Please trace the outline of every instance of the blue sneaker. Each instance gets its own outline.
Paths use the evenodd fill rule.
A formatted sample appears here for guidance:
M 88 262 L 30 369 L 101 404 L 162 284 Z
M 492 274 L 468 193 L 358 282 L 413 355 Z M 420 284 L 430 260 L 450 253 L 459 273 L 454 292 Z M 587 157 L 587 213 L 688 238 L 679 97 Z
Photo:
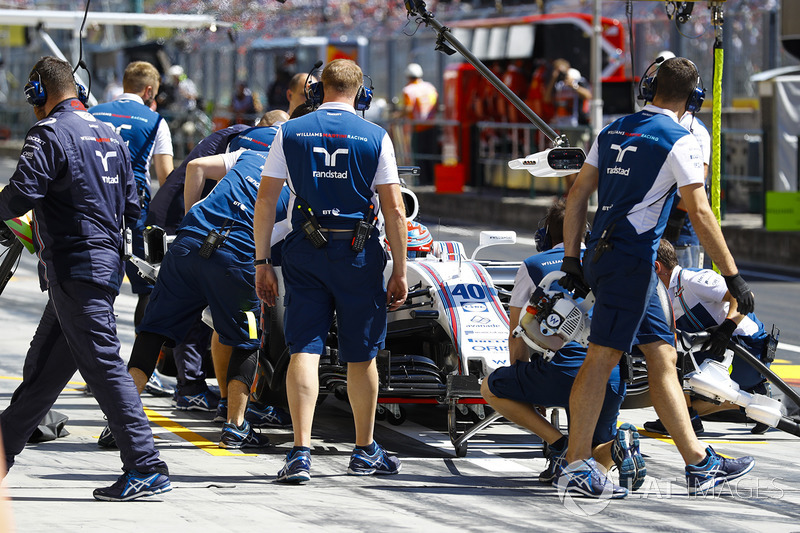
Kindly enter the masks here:
M 564 459 L 566 452 L 566 448 L 559 453 L 554 452 L 549 446 L 545 455 L 547 462 L 547 468 L 539 474 L 538 478 L 539 482 L 549 485 L 553 484 L 557 476 L 559 471 L 563 466 Z
M 381 446 L 375 443 L 376 450 L 373 454 L 369 454 L 362 448 L 355 448 L 351 456 L 347 472 L 347 474 L 352 475 L 364 476 L 373 474 L 388 475 L 397 474 L 401 468 L 401 464 L 399 458 L 392 455 L 388 455 Z
M 290 414 L 280 407 L 267 406 L 261 407 L 255 404 L 249 404 L 245 414 L 245 418 L 254 428 L 275 427 L 288 427 L 292 424 Z
M 196 410 L 210 412 L 216 412 L 219 401 L 219 396 L 215 395 L 212 391 L 208 390 L 195 395 L 177 396 L 176 408 L 179 410 Z
M 619 475 L 620 485 L 626 489 L 634 491 L 639 489 L 642 485 L 646 476 L 646 467 L 644 459 L 640 452 L 639 445 L 639 434 L 635 426 L 629 423 L 624 423 L 619 427 L 611 448 L 612 457 L 619 471 Z
M 277 481 L 284 483 L 294 483 L 299 484 L 310 480 L 311 476 L 310 473 L 311 457 L 309 451 L 297 450 L 293 449 L 287 454 L 284 467 L 277 473 Z
M 154 396 L 158 396 L 163 397 L 172 396 L 174 392 L 173 388 L 164 385 L 162 381 L 156 372 L 153 372 L 145 386 L 144 391 L 149 393 Z
M 214 419 L 212 420 L 215 422 L 223 422 L 223 423 L 227 421 L 227 411 L 228 413 L 227 404 L 227 398 L 221 398 L 218 403 Z
M 554 484 L 558 489 L 559 493 L 567 493 L 571 495 L 579 495 L 599 499 L 619 499 L 627 496 L 628 490 L 613 483 L 600 468 L 593 458 L 583 460 L 578 460 L 560 469 Z
M 753 457 L 747 456 L 736 459 L 728 459 L 716 454 L 709 445 L 706 449 L 706 460 L 698 465 L 688 465 L 685 467 L 688 495 L 695 495 L 699 493 L 704 493 L 708 490 L 724 482 L 736 479 L 746 474 L 754 467 L 755 461 Z
M 95 499 L 105 501 L 128 501 L 142 497 L 145 497 L 170 491 L 172 487 L 168 476 L 157 472 L 151 473 L 143 473 L 133 470 L 125 473 L 110 487 L 95 489 L 93 495 Z
M 267 436 L 254 431 L 248 422 L 244 421 L 242 427 L 237 427 L 235 424 L 226 422 L 223 426 L 219 447 L 229 449 L 254 448 L 260 448 L 272 446 Z

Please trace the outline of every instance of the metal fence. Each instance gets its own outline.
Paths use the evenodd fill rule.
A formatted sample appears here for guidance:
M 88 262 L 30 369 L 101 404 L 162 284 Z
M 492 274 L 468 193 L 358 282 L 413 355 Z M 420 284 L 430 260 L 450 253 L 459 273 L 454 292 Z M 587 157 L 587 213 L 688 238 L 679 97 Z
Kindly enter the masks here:
M 508 161 L 547 149 L 552 144 L 531 124 L 479 122 L 470 129 L 471 163 L 468 171 L 466 184 L 481 192 L 513 196 L 562 195 L 566 189 L 566 178 L 549 178 L 535 177 L 524 171 L 508 169 Z M 762 131 L 758 129 L 723 129 L 721 133 L 721 150 L 722 212 L 763 214 L 764 196 Z M 427 161 L 444 164 L 451 156 L 446 149 L 433 153 L 415 153 L 410 146 L 409 133 L 414 125 L 427 125 L 437 129 L 441 147 L 447 127 L 454 131 L 461 131 L 458 122 L 441 120 L 427 121 L 389 120 L 383 124 L 390 132 L 394 142 L 398 160 L 402 164 L 422 164 Z M 592 142 L 591 131 L 588 127 L 560 128 L 559 133 L 566 134 L 572 146 L 582 147 L 587 154 Z

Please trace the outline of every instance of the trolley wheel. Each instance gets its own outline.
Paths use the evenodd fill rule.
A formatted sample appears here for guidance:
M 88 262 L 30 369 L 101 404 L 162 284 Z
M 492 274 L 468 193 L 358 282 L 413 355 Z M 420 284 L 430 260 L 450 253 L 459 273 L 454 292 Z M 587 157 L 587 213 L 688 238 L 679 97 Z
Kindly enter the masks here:
M 376 415 L 375 413 L 376 420 L 386 420 L 387 416 L 387 410 L 381 405 L 379 403 L 376 409 Z
M 466 441 L 462 443 L 454 446 L 455 450 L 455 453 L 457 457 L 462 458 L 466 456 L 468 451 L 468 441 L 467 443 Z
M 339 386 L 334 389 L 334 395 L 337 400 L 344 402 L 349 402 L 347 390 L 345 386 Z
M 400 407 L 398 413 L 393 413 L 387 410 L 386 416 L 387 420 L 390 425 L 398 426 L 404 423 L 406 419 L 406 412 L 404 408 Z

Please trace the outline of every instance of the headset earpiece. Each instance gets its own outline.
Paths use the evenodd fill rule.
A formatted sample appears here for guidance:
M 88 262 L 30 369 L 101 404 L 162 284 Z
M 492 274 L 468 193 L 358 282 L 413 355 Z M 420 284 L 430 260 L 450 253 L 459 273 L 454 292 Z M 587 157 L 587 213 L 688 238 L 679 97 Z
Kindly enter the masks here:
M 77 96 L 80 102 L 86 107 L 89 97 L 88 93 L 85 87 L 81 83 L 75 82 L 76 88 Z
M 640 86 L 640 90 L 639 99 L 650 103 L 653 99 L 656 91 L 657 81 L 655 75 L 647 77 L 643 77 Z
M 663 62 L 663 58 L 659 57 L 654 62 L 649 65 L 640 79 L 639 86 L 639 92 L 638 99 L 647 102 L 652 102 L 655 95 L 657 84 L 657 73 L 660 66 Z
M 539 220 L 537 232 L 534 235 L 535 245 L 537 252 L 543 252 L 549 250 L 553 247 L 552 240 L 547 223 L 546 222 L 547 218 L 546 216 Z
M 699 112 L 705 99 L 705 88 L 697 67 L 692 61 L 692 65 L 694 66 L 697 73 L 697 79 L 695 87 L 690 94 L 689 98 L 687 100 L 687 111 L 693 113 Z
M 371 78 L 367 75 L 363 76 L 369 80 L 369 89 L 365 85 L 361 85 L 358 90 L 354 102 L 355 111 L 366 111 L 370 106 L 373 96 L 373 88 Z
M 39 107 L 44 106 L 47 100 L 46 92 L 43 84 L 39 81 L 30 80 L 24 87 L 24 93 L 27 101 L 30 105 Z
M 318 107 L 322 104 L 324 97 L 324 92 L 323 83 L 319 81 L 309 85 L 306 94 L 307 103 L 314 109 Z

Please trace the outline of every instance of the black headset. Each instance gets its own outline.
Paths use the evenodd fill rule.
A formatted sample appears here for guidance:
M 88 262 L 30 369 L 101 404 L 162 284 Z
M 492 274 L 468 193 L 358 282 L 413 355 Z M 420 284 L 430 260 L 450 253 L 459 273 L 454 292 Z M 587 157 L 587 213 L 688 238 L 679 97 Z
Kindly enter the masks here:
M 37 71 L 36 73 L 40 80 L 29 80 L 24 89 L 26 100 L 31 106 L 44 106 L 47 100 L 47 94 L 43 82 L 42 84 L 40 75 Z M 88 101 L 88 93 L 85 87 L 76 81 L 75 84 L 78 98 L 85 107 Z
M 652 102 L 656 92 L 657 84 L 657 72 L 666 59 L 660 56 L 652 63 L 647 68 L 643 76 L 640 78 L 638 99 L 647 102 Z M 686 107 L 688 112 L 695 113 L 700 111 L 705 98 L 705 88 L 696 65 L 689 60 L 694 67 L 697 74 L 697 80 L 687 100 Z
M 368 75 L 363 76 L 369 80 L 369 88 L 362 84 L 358 89 L 354 101 L 354 107 L 356 111 L 366 111 L 370 106 L 373 96 L 373 91 L 372 80 Z M 322 104 L 324 97 L 324 89 L 322 81 L 318 81 L 312 84 L 307 85 L 306 94 L 307 103 L 314 109 L 318 108 Z M 307 76 L 306 83 L 307 83 L 313 72 L 321 67 L 322 62 L 318 61 L 311 70 Z
M 534 235 L 535 247 L 538 252 L 543 252 L 552 249 L 554 245 L 552 241 L 552 237 L 549 231 L 549 226 L 547 223 L 547 215 L 546 215 L 540 219 L 538 223 L 538 229 Z M 588 243 L 592 226 L 587 222 L 584 234 L 584 243 Z

